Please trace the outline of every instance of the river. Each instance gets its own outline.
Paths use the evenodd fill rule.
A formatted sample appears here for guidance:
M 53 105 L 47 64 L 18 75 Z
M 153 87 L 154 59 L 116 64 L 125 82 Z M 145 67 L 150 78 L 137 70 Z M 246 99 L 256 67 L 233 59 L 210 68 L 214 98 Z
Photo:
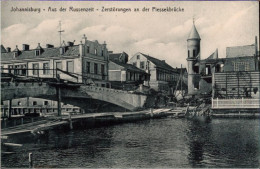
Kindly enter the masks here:
M 24 144 L 23 147 L 17 148 L 16 153 L 8 155 L 2 155 L 2 167 L 28 167 L 28 153 L 33 152 L 34 167 L 44 167 L 75 168 L 79 167 L 104 168 L 120 168 L 124 167 L 131 168 L 156 168 L 166 167 L 170 168 L 213 167 L 230 168 L 237 167 L 239 168 L 260 167 L 260 131 L 258 119 L 213 119 L 209 122 L 181 119 L 163 118 L 122 124 L 99 127 L 88 129 L 66 131 L 51 131 L 46 137 L 33 140 L 29 138 L 18 141 Z

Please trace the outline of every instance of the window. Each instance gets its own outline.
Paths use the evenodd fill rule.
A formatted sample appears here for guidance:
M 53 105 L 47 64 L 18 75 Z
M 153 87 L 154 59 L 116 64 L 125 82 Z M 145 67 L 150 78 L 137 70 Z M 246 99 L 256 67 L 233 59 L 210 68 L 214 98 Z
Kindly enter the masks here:
M 90 62 L 86 62 L 86 72 L 89 73 L 90 73 Z
M 13 65 L 8 65 L 8 73 L 13 73 L 14 72 L 13 67 Z
M 104 51 L 102 49 L 101 56 L 104 56 Z
M 249 71 L 250 70 L 249 63 L 247 62 L 233 62 L 234 71 Z
M 49 74 L 49 63 L 43 63 L 43 73 L 44 75 Z
M 140 55 L 137 55 L 137 59 L 140 59 Z
M 97 49 L 95 49 L 95 55 L 97 55 Z
M 194 66 L 193 69 L 193 70 L 195 73 L 199 73 L 199 67 L 198 66 Z
M 72 72 L 73 74 L 74 70 L 74 66 L 73 61 L 67 61 L 67 70 L 68 72 Z
M 211 75 L 211 70 L 210 65 L 206 65 L 206 66 L 205 70 L 206 68 L 205 73 L 207 75 Z
M 144 62 L 142 62 L 144 61 L 140 62 L 140 68 L 143 69 L 144 69 L 145 65 L 144 67 Z
M 36 50 L 35 53 L 36 56 L 39 56 L 40 54 L 40 50 Z
M 195 56 L 196 54 L 196 50 L 193 50 L 193 57 L 197 57 Z
M 133 66 L 136 66 L 138 64 L 135 62 L 133 62 Z
M 188 49 L 188 59 L 190 56 L 190 51 Z
M 98 64 L 96 62 L 94 65 L 94 74 L 97 74 L 98 72 Z
M 23 76 L 27 75 L 26 74 L 26 66 L 27 68 L 26 64 L 22 65 L 21 66 L 20 74 Z
M 18 75 L 19 74 L 19 70 L 20 66 L 19 65 L 15 65 L 14 68 L 15 68 L 14 71 L 14 75 Z
M 103 64 L 101 64 L 101 74 L 104 75 L 105 75 L 105 68 Z
M 90 47 L 88 45 L 87 47 L 87 53 L 91 52 L 90 51 Z
M 33 75 L 39 75 L 39 63 L 34 63 L 36 64 L 32 64 L 33 70 Z
M 49 103 L 48 101 L 44 101 L 44 104 L 45 106 L 50 104 Z
M 19 100 L 17 104 L 19 106 L 21 106 L 21 102 Z
M 18 52 L 14 52 L 14 57 L 16 58 L 18 56 Z
M 32 103 L 34 106 L 37 105 L 37 101 L 33 101 L 33 103 Z
M 56 62 L 56 69 L 61 69 L 62 71 L 62 62 Z M 62 72 L 58 71 L 56 72 L 59 74 Z

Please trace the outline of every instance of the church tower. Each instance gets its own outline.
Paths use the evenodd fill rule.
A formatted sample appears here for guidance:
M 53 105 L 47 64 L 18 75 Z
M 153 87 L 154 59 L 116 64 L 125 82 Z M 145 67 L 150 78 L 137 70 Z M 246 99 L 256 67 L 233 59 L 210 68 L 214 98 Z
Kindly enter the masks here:
M 200 37 L 193 21 L 193 25 L 191 31 L 187 40 L 187 52 L 188 58 L 187 56 L 188 72 L 188 94 L 191 95 L 196 94 L 196 90 L 200 89 L 199 88 L 199 78 L 200 78 L 199 74 L 199 70 L 200 52 Z

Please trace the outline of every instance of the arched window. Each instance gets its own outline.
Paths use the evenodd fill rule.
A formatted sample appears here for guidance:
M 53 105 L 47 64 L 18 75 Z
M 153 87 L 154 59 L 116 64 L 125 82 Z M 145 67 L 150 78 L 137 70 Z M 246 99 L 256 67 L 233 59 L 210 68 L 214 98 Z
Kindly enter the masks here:
M 97 55 L 97 49 L 95 49 L 95 55 Z

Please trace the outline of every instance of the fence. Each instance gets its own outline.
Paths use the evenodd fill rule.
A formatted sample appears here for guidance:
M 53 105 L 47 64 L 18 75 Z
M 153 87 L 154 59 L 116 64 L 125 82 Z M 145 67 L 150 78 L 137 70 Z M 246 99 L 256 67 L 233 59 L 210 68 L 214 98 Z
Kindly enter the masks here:
M 239 99 L 217 99 L 219 98 L 213 99 L 212 97 L 212 108 L 215 109 L 226 109 L 239 108 L 243 109 L 241 108 L 260 108 L 260 99 L 247 99 L 243 98 Z

